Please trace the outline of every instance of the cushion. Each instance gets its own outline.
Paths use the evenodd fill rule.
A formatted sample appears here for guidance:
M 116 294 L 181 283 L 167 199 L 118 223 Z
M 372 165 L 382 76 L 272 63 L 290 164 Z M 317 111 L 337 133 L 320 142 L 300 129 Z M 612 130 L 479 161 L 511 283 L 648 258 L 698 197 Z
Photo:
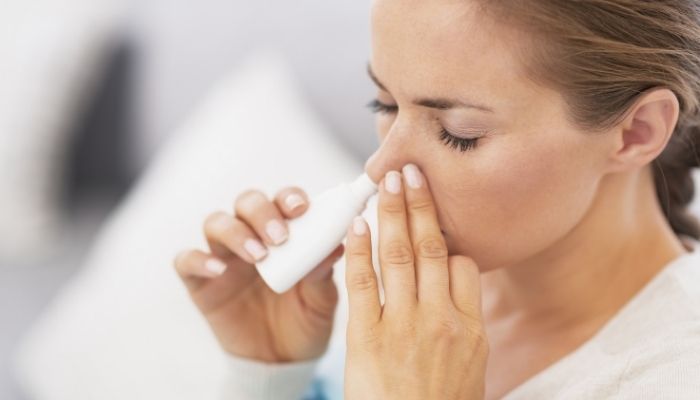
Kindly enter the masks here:
M 173 267 L 173 260 L 178 251 L 193 247 L 207 250 L 202 225 L 207 215 L 219 209 L 231 212 L 237 194 L 248 188 L 257 188 L 271 197 L 284 186 L 297 185 L 312 196 L 338 183 L 351 180 L 363 171 L 363 160 L 354 159 L 336 140 L 309 109 L 284 58 L 271 50 L 254 53 L 235 71 L 218 82 L 198 107 L 162 148 L 127 197 L 106 221 L 78 274 L 67 284 L 25 337 L 16 355 L 19 385 L 33 398 L 40 400 L 123 399 L 207 399 L 216 397 L 225 373 L 224 355 L 205 321 L 191 302 Z

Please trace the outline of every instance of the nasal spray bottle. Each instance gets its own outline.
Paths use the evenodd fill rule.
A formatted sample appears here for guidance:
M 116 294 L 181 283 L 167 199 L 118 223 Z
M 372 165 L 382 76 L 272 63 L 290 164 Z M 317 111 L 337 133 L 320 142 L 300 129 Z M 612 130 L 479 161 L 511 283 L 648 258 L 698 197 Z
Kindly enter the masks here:
M 325 259 L 342 241 L 354 217 L 363 211 L 369 198 L 377 192 L 377 185 L 364 172 L 351 183 L 343 183 L 311 198 L 306 212 L 301 216 L 288 221 L 288 240 L 281 245 L 269 247 L 267 256 L 256 263 L 256 268 L 267 285 L 278 294 L 284 292 L 292 287 Z

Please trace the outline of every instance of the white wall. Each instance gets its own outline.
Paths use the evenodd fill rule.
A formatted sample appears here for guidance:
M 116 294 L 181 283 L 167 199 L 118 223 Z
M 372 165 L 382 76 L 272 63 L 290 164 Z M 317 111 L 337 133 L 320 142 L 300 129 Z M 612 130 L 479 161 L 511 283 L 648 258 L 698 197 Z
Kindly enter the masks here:
M 210 86 L 239 62 L 246 53 L 259 46 L 270 46 L 281 49 L 288 57 L 302 82 L 308 97 L 332 130 L 358 155 L 368 157 L 377 145 L 372 115 L 365 105 L 374 94 L 374 86 L 366 76 L 365 67 L 370 55 L 369 1 L 275 0 L 250 1 L 220 0 L 185 1 L 181 0 L 148 0 L 135 3 L 131 15 L 131 38 L 136 44 L 136 63 L 137 82 L 134 102 L 137 135 L 133 163 L 135 168 L 140 168 L 161 142 L 201 98 Z

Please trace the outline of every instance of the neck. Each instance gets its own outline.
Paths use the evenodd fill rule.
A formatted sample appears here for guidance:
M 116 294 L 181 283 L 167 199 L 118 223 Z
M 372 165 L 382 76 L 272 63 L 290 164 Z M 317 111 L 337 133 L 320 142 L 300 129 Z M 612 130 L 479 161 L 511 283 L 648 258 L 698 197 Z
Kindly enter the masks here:
M 490 318 L 512 318 L 543 326 L 560 328 L 590 323 L 612 315 L 671 261 L 687 251 L 666 222 L 656 196 L 650 167 L 633 173 L 608 175 L 601 181 L 598 194 L 585 217 L 571 232 L 544 251 L 520 264 L 495 270 L 482 275 L 485 313 Z

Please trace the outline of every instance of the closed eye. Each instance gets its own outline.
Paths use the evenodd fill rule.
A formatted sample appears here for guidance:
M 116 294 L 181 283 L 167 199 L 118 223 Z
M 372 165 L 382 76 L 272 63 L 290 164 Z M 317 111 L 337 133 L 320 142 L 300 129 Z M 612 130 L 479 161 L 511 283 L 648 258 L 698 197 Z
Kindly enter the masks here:
M 459 137 L 451 133 L 444 128 L 440 128 L 440 140 L 453 149 L 459 149 L 460 152 L 464 152 L 468 150 L 472 150 L 476 148 L 479 138 L 465 138 Z M 366 105 L 375 113 L 386 114 L 392 114 L 398 111 L 398 105 L 389 105 L 382 102 L 375 98 Z
M 393 113 L 398 111 L 398 105 L 388 105 L 379 101 L 379 100 L 375 98 L 370 101 L 367 105 L 374 113 L 379 113 L 388 114 Z

